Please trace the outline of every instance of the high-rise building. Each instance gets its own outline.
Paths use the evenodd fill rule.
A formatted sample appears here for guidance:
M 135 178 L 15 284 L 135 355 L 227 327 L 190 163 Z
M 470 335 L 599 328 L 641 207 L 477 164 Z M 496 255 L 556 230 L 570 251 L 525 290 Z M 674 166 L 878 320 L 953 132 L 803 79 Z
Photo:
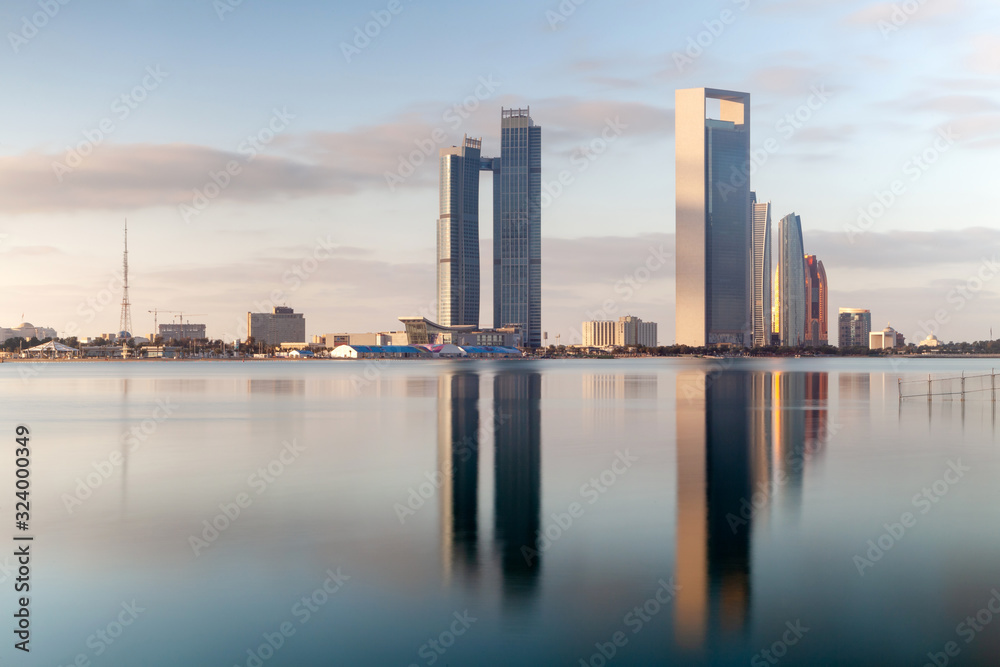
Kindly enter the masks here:
M 261 342 L 267 345 L 279 345 L 283 343 L 302 343 L 306 342 L 304 314 L 294 313 L 294 309 L 287 307 L 275 306 L 272 313 L 248 313 L 248 337 L 252 338 L 257 342 Z
M 478 327 L 480 303 L 479 196 L 481 139 L 475 139 L 465 136 L 461 146 L 440 149 L 440 213 L 437 224 L 437 282 L 438 322 L 445 326 L 473 325 Z
M 494 180 L 494 260 L 493 264 L 494 300 L 494 327 L 518 326 L 524 330 L 523 344 L 527 347 L 541 347 L 541 127 L 535 125 L 528 109 L 501 109 L 501 153 L 498 166 L 493 160 Z
M 750 95 L 746 93 L 704 88 L 677 90 L 675 95 L 676 181 L 676 343 L 693 346 L 728 345 L 748 346 L 752 341 L 752 279 L 751 260 L 752 220 L 749 176 L 750 154 Z M 718 100 L 720 119 L 708 119 L 709 100 Z
M 838 344 L 840 348 L 865 346 L 869 345 L 869 337 L 871 330 L 871 312 L 866 309 L 840 308 L 838 315 Z
M 822 262 L 814 255 L 805 255 L 806 301 L 805 344 L 812 346 L 823 346 L 828 345 L 828 289 L 826 273 Z
M 753 256 L 752 297 L 753 346 L 768 346 L 771 342 L 772 319 L 771 308 L 772 289 L 771 284 L 771 239 L 770 235 L 771 219 L 771 202 L 756 202 L 756 194 L 752 192 L 751 197 L 753 204 L 752 248 Z
M 806 307 L 806 274 L 801 227 L 801 217 L 792 213 L 779 220 L 777 247 L 778 263 L 776 273 L 775 303 L 777 328 L 781 346 L 799 346 L 805 342 Z

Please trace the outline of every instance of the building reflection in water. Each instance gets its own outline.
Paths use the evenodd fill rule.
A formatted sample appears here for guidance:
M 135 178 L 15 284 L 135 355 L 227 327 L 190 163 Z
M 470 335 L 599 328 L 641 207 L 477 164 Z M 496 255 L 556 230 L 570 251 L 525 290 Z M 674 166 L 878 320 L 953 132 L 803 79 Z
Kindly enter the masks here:
M 540 526 L 541 462 L 540 440 L 541 432 L 540 406 L 541 378 L 540 373 L 500 372 L 493 379 L 493 409 L 491 414 L 480 412 L 480 376 L 475 373 L 461 373 L 440 377 L 438 387 L 438 466 L 443 475 L 440 497 L 441 549 L 445 584 L 458 580 L 471 585 L 479 581 L 482 565 L 479 543 L 478 473 L 483 438 L 491 429 L 494 448 L 494 539 L 503 585 L 504 600 L 515 601 L 530 598 L 536 590 L 541 558 L 538 548 L 537 534 Z
M 540 400 L 541 396 L 541 374 L 536 372 L 500 372 L 494 378 L 493 386 L 494 408 L 494 470 L 495 474 L 494 537 L 500 558 L 505 601 L 528 597 L 534 593 L 540 571 L 542 555 L 538 551 L 537 535 L 540 525 L 541 465 L 540 437 L 541 433 Z
M 768 519 L 775 495 L 785 495 L 791 502 L 800 503 L 803 469 L 822 450 L 826 435 L 827 373 L 712 372 L 681 373 L 677 379 L 677 542 L 676 577 L 680 588 L 676 599 L 675 634 L 679 644 L 692 650 L 706 645 L 706 640 L 719 634 L 743 633 L 748 626 L 751 607 L 751 543 L 754 527 Z
M 584 417 L 586 426 L 593 430 L 608 428 L 620 429 L 625 426 L 626 418 L 625 400 L 656 400 L 658 393 L 658 375 L 614 374 L 604 373 L 582 375 L 582 395 L 584 402 Z
M 445 583 L 450 582 L 455 568 L 464 579 L 476 580 L 479 569 L 478 546 L 478 497 L 479 439 L 479 375 L 472 373 L 461 373 L 441 377 L 438 381 L 438 468 L 443 477 L 439 495 L 441 522 L 441 544 Z

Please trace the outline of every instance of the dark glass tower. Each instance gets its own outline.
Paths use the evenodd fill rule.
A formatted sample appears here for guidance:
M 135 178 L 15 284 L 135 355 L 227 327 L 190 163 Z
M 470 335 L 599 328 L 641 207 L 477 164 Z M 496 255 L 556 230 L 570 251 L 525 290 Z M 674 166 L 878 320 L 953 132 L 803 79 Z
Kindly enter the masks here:
M 438 257 L 437 274 L 438 322 L 444 326 L 479 325 L 480 295 L 479 213 L 479 189 L 481 140 L 465 137 L 461 146 L 440 149 L 440 210 L 437 241 Z
M 501 128 L 501 153 L 498 172 L 494 167 L 494 327 L 518 326 L 523 329 L 523 344 L 527 347 L 541 347 L 541 265 L 540 242 L 541 208 L 541 127 L 535 126 L 527 109 L 502 109 Z
M 752 342 L 752 211 L 750 195 L 750 95 L 742 92 L 701 88 L 676 91 L 676 305 L 676 339 L 678 344 L 695 346 L 716 345 L 749 346 Z M 709 118 L 709 101 L 717 101 L 720 119 Z

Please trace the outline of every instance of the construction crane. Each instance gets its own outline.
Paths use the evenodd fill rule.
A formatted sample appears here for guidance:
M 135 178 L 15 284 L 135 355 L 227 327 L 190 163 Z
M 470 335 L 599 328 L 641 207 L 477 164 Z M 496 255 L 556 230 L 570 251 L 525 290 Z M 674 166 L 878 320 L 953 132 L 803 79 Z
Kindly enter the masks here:
M 170 313 L 177 313 L 180 311 L 159 310 L 155 308 L 147 312 L 154 314 L 154 327 L 153 334 L 154 338 L 159 335 L 158 327 L 157 322 L 157 316 L 159 312 Z
M 178 320 L 178 324 L 184 325 L 184 311 L 161 310 L 153 308 L 155 309 L 147 311 L 154 314 L 154 337 L 159 335 L 157 323 L 157 316 L 159 312 L 175 314 Z M 195 313 L 189 313 L 189 316 L 198 316 L 205 315 L 207 314 Z

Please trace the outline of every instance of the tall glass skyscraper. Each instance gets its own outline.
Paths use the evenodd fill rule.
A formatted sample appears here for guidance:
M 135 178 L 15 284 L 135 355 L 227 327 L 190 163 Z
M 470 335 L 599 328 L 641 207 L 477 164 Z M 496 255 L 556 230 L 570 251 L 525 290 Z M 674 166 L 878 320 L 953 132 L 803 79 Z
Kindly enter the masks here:
M 747 93 L 703 88 L 676 90 L 676 335 L 677 343 L 695 346 L 720 345 L 750 346 L 753 335 L 752 310 L 752 214 L 749 177 L 750 165 L 750 97 Z M 709 119 L 708 100 L 718 100 L 720 119 Z
M 481 139 L 473 139 L 466 136 L 459 147 L 441 148 L 440 153 L 440 213 L 437 226 L 437 271 L 438 323 L 445 326 L 473 325 L 478 326 L 480 305 L 479 198 Z
M 501 152 L 498 171 L 494 163 L 494 260 L 493 264 L 494 298 L 494 327 L 518 326 L 524 329 L 523 344 L 528 347 L 541 347 L 541 256 L 540 252 L 541 200 L 541 127 L 535 125 L 529 114 L 529 109 L 501 109 Z
M 806 274 L 800 216 L 793 213 L 782 218 L 779 223 L 777 244 L 778 264 L 776 275 L 777 284 L 776 291 L 775 314 L 781 346 L 801 346 L 805 341 L 806 307 Z
M 805 255 L 806 292 L 806 306 L 805 343 L 812 346 L 823 346 L 828 345 L 828 289 L 826 273 L 822 262 L 814 255 Z
M 771 340 L 771 300 L 772 296 L 771 279 L 771 202 L 756 202 L 756 194 L 752 192 L 753 212 L 752 243 L 753 260 L 752 291 L 753 345 L 757 347 L 770 345 Z

